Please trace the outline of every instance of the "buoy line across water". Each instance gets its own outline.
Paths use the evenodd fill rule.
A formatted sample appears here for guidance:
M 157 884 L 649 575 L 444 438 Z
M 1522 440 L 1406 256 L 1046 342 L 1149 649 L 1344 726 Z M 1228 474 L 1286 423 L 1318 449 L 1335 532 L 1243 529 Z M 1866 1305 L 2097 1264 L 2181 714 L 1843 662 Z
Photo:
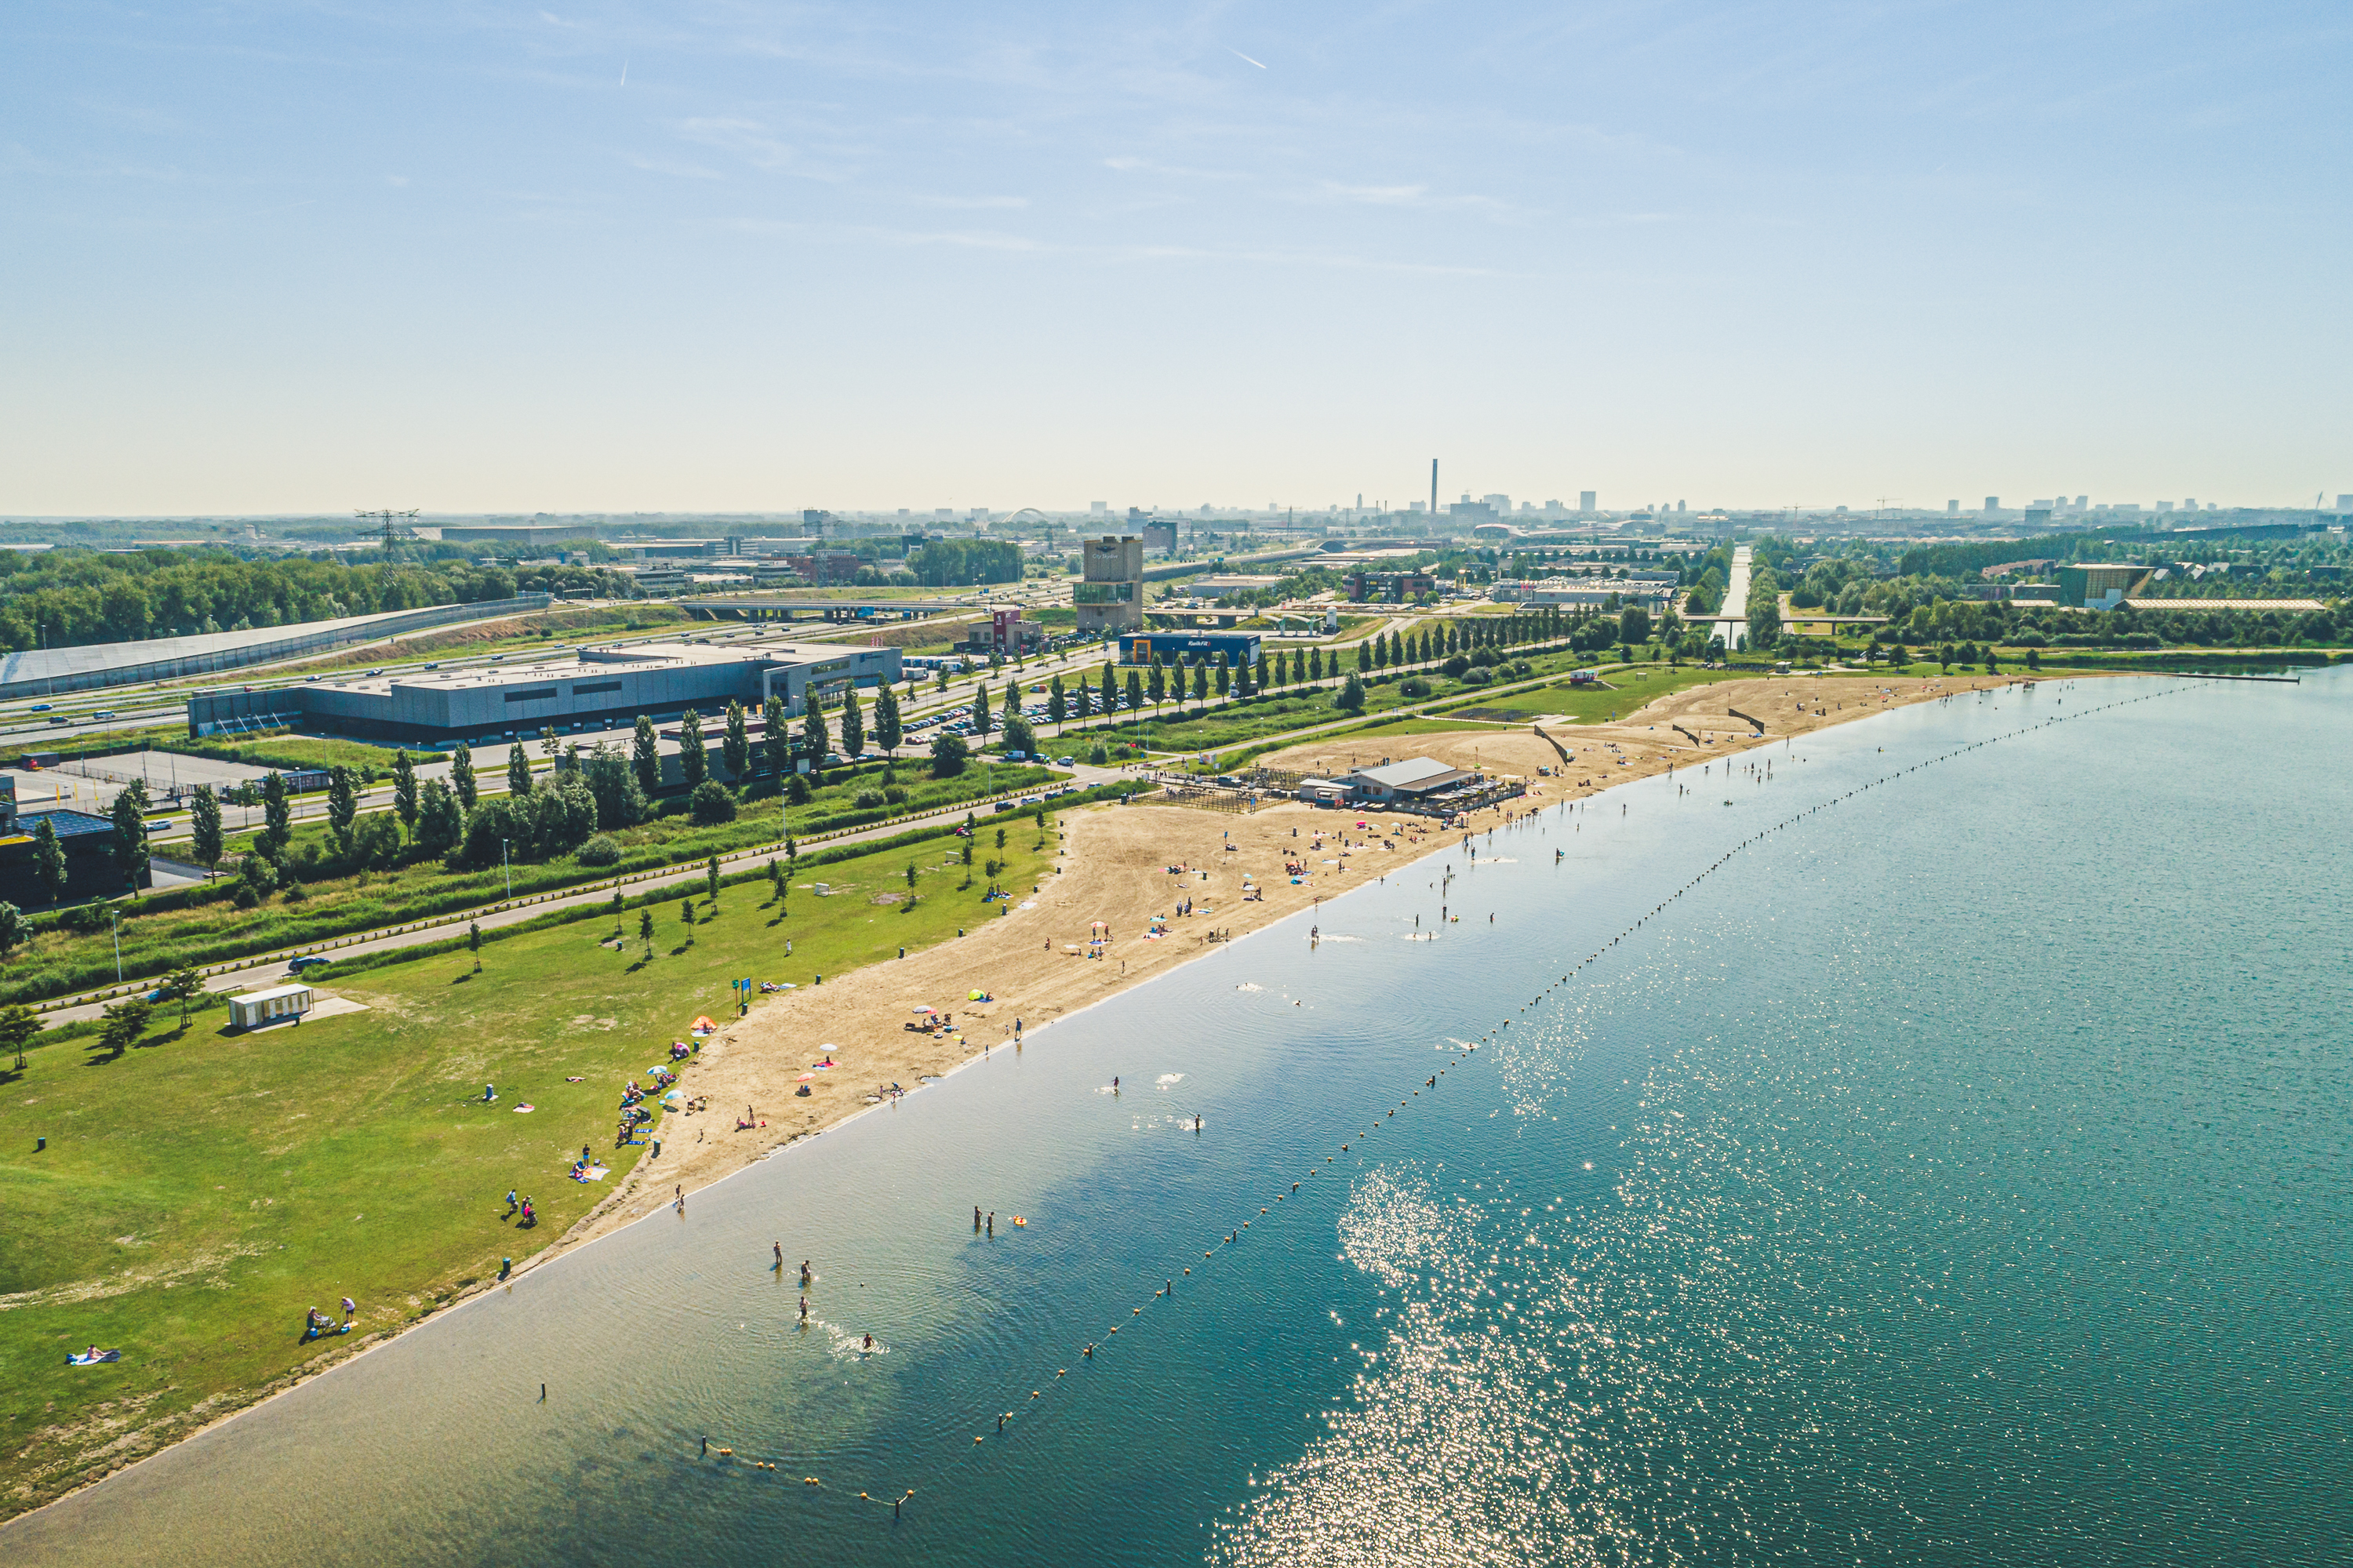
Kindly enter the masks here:
M 2010 732 L 1960 747 L 1865 783 L 1777 822 L 1736 844 L 1599 948 L 1544 988 L 1520 1012 L 1532 1011 L 1644 924 L 1731 862 L 1740 851 L 1762 842 L 1768 835 L 1796 825 L 1830 806 L 1924 768 L 2006 739 L 2130 705 L 2176 694 L 2180 687 L 2083 708 L 2077 714 L 2050 717 Z M 1338 1156 L 1354 1153 L 1359 1165 L 1367 1156 L 1353 1147 L 1377 1128 L 1380 1121 L 1391 1119 L 1426 1089 L 1433 1090 L 1451 1069 L 1472 1059 L 1481 1045 L 1495 1042 L 1514 1020 L 1507 1016 L 1473 1042 L 1464 1044 L 1453 1058 L 1374 1121 L 1373 1125 L 1337 1145 L 1336 1151 L 1324 1156 L 1324 1166 L 1335 1165 Z M 1312 1165 L 1286 1189 L 1276 1191 L 1253 1216 L 1230 1228 L 1200 1253 L 1203 1263 L 1213 1261 L 1219 1248 L 1239 1246 L 1241 1235 L 1258 1219 L 1274 1218 L 1276 1207 L 1298 1194 L 1303 1185 L 1318 1174 L 1319 1167 Z M 762 1473 L 779 1473 L 779 1461 L 737 1455 L 734 1446 L 720 1446 L 702 1436 L 698 1460 L 716 1457 L 723 1460 L 736 1460 Z M 1194 1268 L 1187 1254 L 1179 1274 L 1164 1276 L 1165 1283 L 1140 1305 L 1134 1306 L 1124 1326 L 1140 1328 L 1146 1306 L 1172 1296 L 1178 1279 L 1193 1277 Z M 1106 1351 L 1123 1325 L 1113 1321 L 1102 1340 L 1086 1342 L 1071 1358 L 1074 1362 L 1092 1364 L 1099 1350 Z M 974 1436 L 973 1447 L 984 1446 L 992 1436 L 1012 1436 L 1011 1428 L 1018 1425 L 1014 1410 L 995 1415 L 995 1428 Z M 904 1502 L 917 1495 L 915 1488 L 897 1491 L 890 1498 L 877 1498 L 861 1490 L 855 1499 L 890 1507 L 896 1520 Z M 1048 1389 L 1068 1377 L 1071 1369 L 1064 1365 L 1029 1392 L 1024 1404 L 1045 1401 Z M 801 1476 L 799 1485 L 825 1490 L 818 1476 Z M 1578 802 L 1562 801 L 1551 810 L 1572 810 Z M 1512 826 L 1523 825 L 1536 814 L 1533 812 Z

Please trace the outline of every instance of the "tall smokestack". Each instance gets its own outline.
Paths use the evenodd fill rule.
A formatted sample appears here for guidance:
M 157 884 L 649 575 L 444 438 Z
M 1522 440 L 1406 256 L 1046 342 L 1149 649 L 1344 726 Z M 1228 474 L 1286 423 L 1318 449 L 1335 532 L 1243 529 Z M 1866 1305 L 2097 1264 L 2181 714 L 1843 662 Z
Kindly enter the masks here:
M 1432 462 L 1430 484 L 1430 513 L 1433 519 L 1438 514 L 1439 459 L 1433 458 Z

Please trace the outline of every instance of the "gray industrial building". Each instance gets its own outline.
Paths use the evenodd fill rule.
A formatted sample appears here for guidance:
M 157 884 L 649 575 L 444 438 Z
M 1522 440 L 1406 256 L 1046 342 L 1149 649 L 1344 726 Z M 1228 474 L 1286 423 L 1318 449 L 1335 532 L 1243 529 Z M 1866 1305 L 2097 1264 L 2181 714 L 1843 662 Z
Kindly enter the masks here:
M 0 654 L 0 698 L 39 696 L 209 673 L 300 655 L 454 622 L 533 612 L 549 608 L 551 595 L 537 592 L 498 601 L 445 605 L 280 626 Z
M 301 684 L 208 691 L 190 697 L 187 713 L 191 736 L 268 726 L 296 726 L 361 736 L 428 743 L 465 739 L 476 744 L 585 723 L 599 727 L 631 722 L 639 714 L 668 720 L 690 709 L 714 715 L 732 699 L 757 710 L 771 695 L 783 700 L 789 714 L 801 713 L 807 691 L 877 685 L 900 679 L 900 650 L 814 644 L 730 651 L 677 642 L 601 650 L 578 649 L 571 657 L 526 665 L 410 673 Z

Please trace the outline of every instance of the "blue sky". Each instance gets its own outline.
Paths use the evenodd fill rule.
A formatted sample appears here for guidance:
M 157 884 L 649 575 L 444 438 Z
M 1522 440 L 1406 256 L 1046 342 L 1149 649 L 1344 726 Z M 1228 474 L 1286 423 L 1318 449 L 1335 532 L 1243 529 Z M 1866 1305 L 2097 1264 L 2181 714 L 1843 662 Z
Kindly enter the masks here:
M 210 4 L 153 10 L 19 2 L 0 29 L 0 513 L 241 513 L 396 505 L 477 510 L 1324 503 L 1418 497 L 1438 456 L 1445 492 L 1696 504 L 1975 503 L 1988 493 L 2292 503 L 2353 489 L 2347 273 L 2350 14 L 2344 7 L 2192 4 L 931 5 Z

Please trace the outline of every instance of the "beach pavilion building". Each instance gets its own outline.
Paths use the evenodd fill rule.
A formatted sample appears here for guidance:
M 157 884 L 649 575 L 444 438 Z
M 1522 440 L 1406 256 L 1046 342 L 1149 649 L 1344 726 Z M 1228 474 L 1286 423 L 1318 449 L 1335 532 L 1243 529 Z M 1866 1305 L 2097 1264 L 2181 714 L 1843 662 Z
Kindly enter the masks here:
M 1340 781 L 1348 787 L 1352 799 L 1368 803 L 1417 804 L 1437 795 L 1477 782 L 1480 776 L 1425 757 L 1359 770 L 1345 775 Z

